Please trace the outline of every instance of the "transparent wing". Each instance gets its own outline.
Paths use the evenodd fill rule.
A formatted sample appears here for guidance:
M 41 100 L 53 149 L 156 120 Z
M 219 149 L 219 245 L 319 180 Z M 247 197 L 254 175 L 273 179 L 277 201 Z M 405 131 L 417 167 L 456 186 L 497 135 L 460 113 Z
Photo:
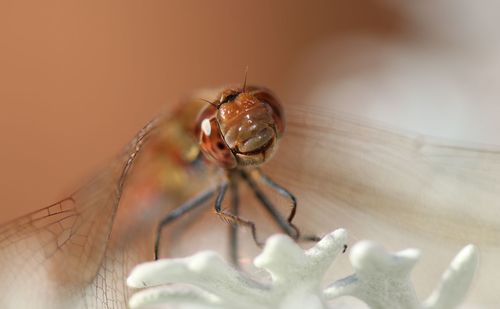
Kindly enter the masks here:
M 159 119 L 155 119 L 143 128 L 131 142 L 122 155 L 105 170 L 85 186 L 64 200 L 19 218 L 0 227 L 0 308 L 54 308 L 101 307 L 112 308 L 124 306 L 125 291 L 117 293 L 114 280 L 123 281 L 124 274 L 118 273 L 111 268 L 112 264 L 120 264 L 123 269 L 123 261 L 111 263 L 110 259 L 124 259 L 114 253 L 107 254 L 108 245 L 117 209 L 128 174 L 146 139 L 155 129 Z
M 490 280 L 495 273 L 495 261 L 500 258 L 500 215 L 498 201 L 500 194 L 500 153 L 439 143 L 421 137 L 395 133 L 363 122 L 354 121 L 323 110 L 292 108 L 288 110 L 288 130 L 276 156 L 266 167 L 267 174 L 299 197 L 299 207 L 295 222 L 304 231 L 322 234 L 339 227 L 347 228 L 353 240 L 368 238 L 382 243 L 395 250 L 415 246 L 433 254 L 432 262 L 424 263 L 426 271 L 417 276 L 417 286 L 432 288 L 443 267 L 458 249 L 471 241 L 487 252 L 482 261 L 486 271 L 479 280 L 481 292 L 476 299 L 495 297 Z M 132 208 L 122 201 L 117 213 L 117 204 L 128 172 L 145 138 L 156 125 L 150 124 L 132 141 L 124 155 L 92 182 L 67 199 L 0 227 L 0 304 L 2 308 L 126 308 L 127 291 L 125 279 L 132 265 L 147 258 L 147 252 L 151 253 L 153 222 L 161 217 L 153 205 L 147 205 L 148 209 Z M 209 246 L 220 244 L 220 235 L 204 233 L 200 239 Z M 212 231 L 218 221 L 210 214 L 197 229 Z M 247 232 L 241 232 L 242 244 L 254 246 Z M 171 179 L 178 179 L 173 167 L 166 172 Z M 200 237 L 200 233 L 187 235 L 180 243 L 191 237 Z M 245 197 L 242 209 L 249 206 Z M 197 185 L 189 180 L 194 192 Z M 179 199 L 170 203 L 175 207 Z M 197 246 L 193 241 L 186 246 Z M 142 168 L 137 165 L 134 174 Z
M 290 125 L 285 139 L 272 165 L 270 174 L 289 183 L 300 193 L 320 195 L 322 199 L 329 199 L 329 202 L 300 206 L 306 224 L 313 226 L 329 225 L 321 220 L 338 217 L 338 211 L 346 207 L 358 211 L 364 215 L 410 230 L 421 235 L 457 243 L 466 239 L 490 246 L 500 246 L 500 151 L 475 149 L 435 141 L 421 136 L 400 134 L 333 114 L 293 109 L 289 113 Z
M 414 275 L 422 296 L 426 296 L 438 279 L 444 266 L 459 249 L 469 243 L 475 243 L 482 251 L 481 275 L 472 297 L 480 303 L 489 303 L 498 298 L 494 283 L 498 274 L 497 262 L 500 258 L 500 151 L 479 149 L 388 130 L 368 122 L 351 119 L 323 110 L 315 110 L 309 106 L 288 108 L 289 127 L 279 150 L 266 172 L 278 182 L 297 195 L 299 203 L 296 224 L 305 231 L 321 234 L 340 227 L 347 228 L 351 238 L 351 244 L 360 239 L 370 239 L 381 243 L 394 251 L 410 247 L 420 248 L 428 255 Z

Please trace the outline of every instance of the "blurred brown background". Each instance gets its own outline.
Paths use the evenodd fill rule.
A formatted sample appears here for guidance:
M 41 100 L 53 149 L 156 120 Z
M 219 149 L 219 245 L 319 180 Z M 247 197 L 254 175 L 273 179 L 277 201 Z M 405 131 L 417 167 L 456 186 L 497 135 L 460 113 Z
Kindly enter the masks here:
M 194 89 L 241 82 L 245 67 L 249 65 L 249 81 L 271 87 L 286 101 L 291 96 L 288 86 L 297 63 L 318 43 L 361 33 L 382 36 L 397 36 L 404 33 L 404 23 L 397 9 L 378 1 L 253 1 L 249 2 L 217 1 L 0 1 L 0 132 L 1 136 L 0 169 L 0 222 L 56 201 L 74 189 L 115 154 L 145 122 L 166 105 L 173 104 Z

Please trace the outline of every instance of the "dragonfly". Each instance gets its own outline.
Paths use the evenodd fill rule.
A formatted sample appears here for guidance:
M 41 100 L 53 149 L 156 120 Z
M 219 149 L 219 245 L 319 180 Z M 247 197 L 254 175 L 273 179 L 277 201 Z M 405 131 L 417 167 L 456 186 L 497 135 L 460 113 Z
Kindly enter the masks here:
M 437 253 L 433 262 L 449 257 L 465 242 L 472 242 L 490 253 L 483 259 L 486 266 L 500 256 L 500 216 L 498 202 L 500 195 L 500 155 L 498 151 L 445 143 L 421 136 L 396 132 L 310 104 L 286 105 L 287 120 L 282 106 L 274 94 L 264 87 L 244 85 L 239 87 L 228 87 L 214 92 L 202 93 L 182 102 L 173 110 L 160 115 L 145 125 L 111 164 L 81 188 L 63 200 L 0 226 L 0 307 L 5 308 L 126 308 L 129 292 L 125 282 L 129 272 L 137 263 L 176 254 L 176 247 L 197 243 L 214 248 L 222 244 L 216 217 L 227 222 L 229 257 L 237 266 L 242 258 L 258 251 L 262 232 L 279 230 L 297 240 L 316 241 L 317 236 L 342 226 L 349 230 L 353 239 L 368 238 L 395 246 L 414 246 Z M 487 284 L 493 273 L 481 278 L 485 294 L 477 295 L 477 299 L 493 299 L 495 293 Z M 239 189 L 239 183 L 244 183 L 264 212 L 259 212 Z M 291 192 L 298 193 L 300 208 Z M 231 199 L 224 198 L 229 190 Z

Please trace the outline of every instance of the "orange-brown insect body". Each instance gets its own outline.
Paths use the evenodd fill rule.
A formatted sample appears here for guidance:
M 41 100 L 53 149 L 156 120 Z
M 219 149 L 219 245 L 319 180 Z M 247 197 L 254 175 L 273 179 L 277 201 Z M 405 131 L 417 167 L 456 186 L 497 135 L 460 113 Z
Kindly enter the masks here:
M 228 169 L 246 166 L 254 166 L 262 164 L 271 157 L 284 130 L 284 116 L 281 106 L 276 98 L 269 90 L 259 87 L 248 87 L 244 88 L 230 88 L 221 92 L 217 101 L 206 107 L 200 114 L 197 121 L 197 132 L 200 142 L 200 149 L 209 160 L 222 167 Z

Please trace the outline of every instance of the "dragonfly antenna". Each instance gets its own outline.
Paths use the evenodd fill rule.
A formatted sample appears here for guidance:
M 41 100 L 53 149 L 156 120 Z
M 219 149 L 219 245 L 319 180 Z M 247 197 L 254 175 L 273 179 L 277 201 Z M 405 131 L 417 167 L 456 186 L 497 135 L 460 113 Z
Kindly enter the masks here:
M 247 64 L 245 71 L 244 81 L 243 84 L 242 89 L 243 91 L 241 92 L 245 92 L 246 88 L 247 80 L 248 70 L 248 66 Z
M 215 105 L 215 103 L 203 98 L 198 98 L 201 100 L 217 108 L 218 107 L 216 103 Z

